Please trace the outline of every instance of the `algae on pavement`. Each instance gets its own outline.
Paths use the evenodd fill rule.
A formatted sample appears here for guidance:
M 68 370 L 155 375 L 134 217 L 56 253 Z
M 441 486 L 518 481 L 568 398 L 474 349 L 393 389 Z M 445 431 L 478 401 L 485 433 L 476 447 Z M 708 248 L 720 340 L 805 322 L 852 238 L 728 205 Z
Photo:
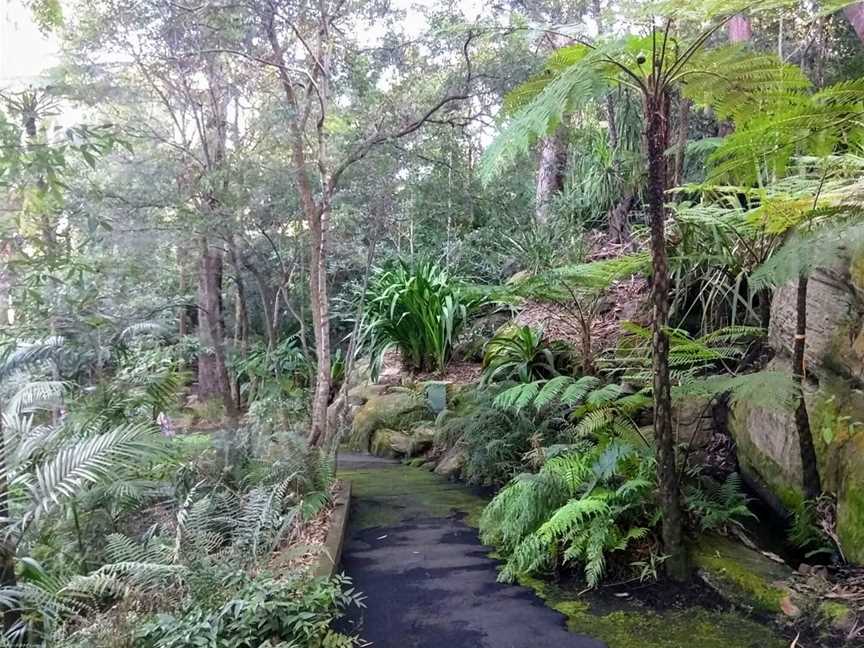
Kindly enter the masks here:
M 352 482 L 353 504 L 351 515 L 351 524 L 353 528 L 364 529 L 379 526 L 394 526 L 414 519 L 434 517 L 447 517 L 455 512 L 463 514 L 468 525 L 476 527 L 487 500 L 469 491 L 465 486 L 449 482 L 443 478 L 428 471 L 399 464 L 389 464 L 385 466 L 339 470 L 339 477 Z

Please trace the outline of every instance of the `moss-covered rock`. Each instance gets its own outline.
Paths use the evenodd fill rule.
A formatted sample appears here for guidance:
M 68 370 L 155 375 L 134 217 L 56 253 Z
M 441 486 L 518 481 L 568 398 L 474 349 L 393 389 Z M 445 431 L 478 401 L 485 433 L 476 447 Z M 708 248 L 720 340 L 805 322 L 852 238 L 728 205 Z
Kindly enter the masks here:
M 435 469 L 435 473 L 444 477 L 455 479 L 459 477 L 465 464 L 467 457 L 467 451 L 463 448 L 456 446 L 447 451 L 441 460 L 437 465 Z
M 393 448 L 394 437 L 401 434 L 391 429 L 383 428 L 374 430 L 370 444 L 369 451 L 373 455 L 386 458 L 397 458 L 399 455 Z
M 792 594 L 784 583 L 791 578 L 793 572 L 788 566 L 774 562 L 760 553 L 721 536 L 710 535 L 702 537 L 698 543 L 691 551 L 692 558 L 702 577 L 726 598 L 742 606 L 769 613 L 784 613 L 784 601 Z
M 838 532 L 845 555 L 854 562 L 864 563 L 864 394 L 851 386 L 848 380 L 825 374 L 817 390 L 808 391 L 805 396 L 816 449 L 823 489 L 836 495 Z M 755 405 L 741 398 L 733 407 L 729 419 L 729 429 L 736 442 L 740 467 L 743 475 L 758 488 L 767 492 L 769 501 L 775 508 L 796 511 L 803 502 L 800 453 L 793 412 L 780 406 L 770 408 Z M 768 369 L 783 370 L 783 360 L 775 360 Z
M 428 420 L 431 416 L 423 397 L 412 390 L 398 388 L 372 397 L 356 411 L 352 423 L 352 431 L 349 444 L 352 449 L 362 451 L 369 451 L 375 431 L 383 428 L 403 432 L 409 430 L 412 425 L 422 420 Z

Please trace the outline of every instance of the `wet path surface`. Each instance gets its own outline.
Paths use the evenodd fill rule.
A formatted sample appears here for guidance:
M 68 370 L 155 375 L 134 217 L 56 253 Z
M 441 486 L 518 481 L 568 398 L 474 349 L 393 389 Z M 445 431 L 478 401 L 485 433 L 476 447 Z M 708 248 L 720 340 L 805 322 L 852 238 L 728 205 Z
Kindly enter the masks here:
M 339 477 L 352 480 L 352 505 L 341 567 L 366 596 L 366 610 L 356 611 L 347 622 L 367 641 L 377 648 L 518 648 L 553 646 L 557 648 L 605 648 L 604 642 L 567 631 L 565 616 L 546 606 L 530 589 L 497 583 L 497 561 L 488 556 L 489 549 L 480 544 L 476 531 L 467 521 L 476 522 L 485 501 L 462 485 L 449 483 L 425 471 L 365 455 L 339 455 Z

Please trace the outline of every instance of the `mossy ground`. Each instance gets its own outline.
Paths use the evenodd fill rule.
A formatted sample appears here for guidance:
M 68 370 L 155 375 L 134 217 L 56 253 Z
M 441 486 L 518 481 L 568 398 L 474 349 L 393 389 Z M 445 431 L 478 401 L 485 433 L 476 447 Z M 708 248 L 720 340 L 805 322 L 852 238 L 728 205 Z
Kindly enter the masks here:
M 561 589 L 547 582 L 536 579 L 521 579 L 521 584 L 532 588 L 549 606 L 563 614 L 567 619 L 568 628 L 575 633 L 586 634 L 605 641 L 610 648 L 680 648 L 684 647 L 713 648 L 787 648 L 789 644 L 770 627 L 735 612 L 713 610 L 701 607 L 656 611 L 646 608 L 637 601 L 621 600 L 617 605 L 622 609 L 610 610 L 608 604 L 602 606 L 603 610 L 594 610 L 591 593 L 581 595 Z
M 404 465 L 392 464 L 379 467 L 339 471 L 339 477 L 352 481 L 352 497 L 351 526 L 362 529 L 378 526 L 392 526 L 423 517 L 447 517 L 455 512 L 465 515 L 466 524 L 476 527 L 487 500 L 473 493 L 464 486 L 449 482 L 439 476 L 425 470 Z

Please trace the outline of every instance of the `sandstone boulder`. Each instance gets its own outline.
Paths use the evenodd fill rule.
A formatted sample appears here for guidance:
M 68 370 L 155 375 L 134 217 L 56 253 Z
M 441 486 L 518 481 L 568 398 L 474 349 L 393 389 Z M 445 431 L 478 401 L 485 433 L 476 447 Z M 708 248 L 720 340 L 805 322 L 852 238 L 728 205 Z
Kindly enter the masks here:
M 467 459 L 467 454 L 466 449 L 456 446 L 448 450 L 436 467 L 434 472 L 449 479 L 455 479 L 459 477 Z
M 351 448 L 360 451 L 369 451 L 372 438 L 375 432 L 380 429 L 389 429 L 403 432 L 409 430 L 414 424 L 431 416 L 422 396 L 410 390 L 393 387 L 391 390 L 371 398 L 356 411 L 353 418 L 350 442 Z

